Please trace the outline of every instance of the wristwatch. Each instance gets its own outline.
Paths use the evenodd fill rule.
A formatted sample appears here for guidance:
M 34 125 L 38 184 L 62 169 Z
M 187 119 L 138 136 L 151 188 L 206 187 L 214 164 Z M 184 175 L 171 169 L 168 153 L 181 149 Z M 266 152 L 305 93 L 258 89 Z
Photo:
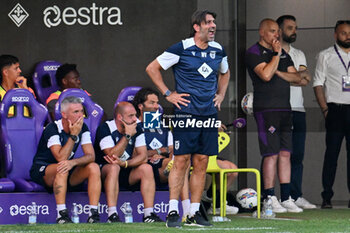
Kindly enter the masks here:
M 170 96 L 170 95 L 172 92 L 168 89 L 164 94 L 163 96 L 166 97 Z
M 126 139 L 129 141 L 131 139 L 131 135 L 125 134 Z
M 280 54 L 277 52 L 273 52 L 272 55 L 274 56 L 278 56 Z
M 74 135 L 70 135 L 70 138 L 75 142 L 79 141 L 78 140 L 78 136 Z

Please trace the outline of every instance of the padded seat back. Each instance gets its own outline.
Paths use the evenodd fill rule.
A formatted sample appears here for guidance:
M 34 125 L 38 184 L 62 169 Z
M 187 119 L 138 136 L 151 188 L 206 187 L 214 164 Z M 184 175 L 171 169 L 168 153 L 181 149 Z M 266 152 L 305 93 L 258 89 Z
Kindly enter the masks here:
M 132 99 L 133 101 L 135 94 L 143 87 L 135 86 L 130 86 L 128 87 L 124 87 L 126 88 L 122 89 L 118 96 L 116 101 L 114 105 L 114 109 L 115 109 L 119 102 L 123 102 L 124 101 L 128 102 L 132 102 Z
M 33 75 L 33 79 L 34 85 L 38 100 L 43 104 L 45 104 L 46 100 L 49 96 L 52 93 L 60 89 L 59 85 L 57 84 L 56 77 L 55 77 L 57 69 L 57 68 L 62 64 L 56 61 L 42 61 L 37 64 Z
M 44 123 L 48 115 L 48 111 L 44 105 L 39 103 L 29 91 L 25 89 L 12 89 L 6 93 L 1 104 L 0 114 L 1 126 L 2 151 L 4 156 L 6 177 L 14 181 L 18 179 L 30 180 L 29 171 L 32 164 L 33 158 L 35 155 L 40 138 L 44 128 Z M 9 114 L 10 107 L 14 109 L 14 114 Z

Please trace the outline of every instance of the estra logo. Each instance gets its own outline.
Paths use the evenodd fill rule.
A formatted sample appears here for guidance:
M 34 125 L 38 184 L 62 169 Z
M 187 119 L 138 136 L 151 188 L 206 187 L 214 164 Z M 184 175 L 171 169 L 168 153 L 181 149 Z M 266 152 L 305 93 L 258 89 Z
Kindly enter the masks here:
M 74 203 L 72 204 L 76 204 L 77 208 L 77 213 L 78 215 L 83 214 L 87 214 L 87 216 L 90 212 L 90 205 L 88 204 L 83 205 L 83 204 Z M 108 206 L 105 204 L 103 204 L 99 203 L 98 206 L 98 212 L 99 214 L 103 214 L 108 213 Z
M 157 213 L 166 213 L 168 212 L 169 204 L 162 201 L 162 202 L 154 204 L 154 212 Z M 143 214 L 144 212 L 144 203 L 141 203 L 137 205 L 137 210 L 138 214 Z M 124 214 L 125 214 L 125 202 L 120 209 L 121 209 Z
M 31 212 L 33 208 L 31 205 L 19 205 L 21 206 L 16 205 L 12 205 L 9 210 L 10 210 L 10 214 L 11 216 L 22 215 L 29 215 Z M 43 215 L 48 215 L 49 213 L 49 209 L 48 205 L 37 205 L 36 209 L 36 213 Z
M 58 26 L 62 23 L 69 26 L 73 25 L 78 24 L 85 26 L 90 24 L 97 25 L 102 25 L 106 23 L 110 25 L 122 25 L 121 16 L 121 12 L 120 8 L 116 7 L 97 7 L 96 3 L 92 3 L 91 7 L 81 7 L 76 9 L 72 7 L 67 7 L 62 10 L 56 5 L 48 7 L 43 11 L 44 17 L 43 19 L 45 26 L 49 28 Z

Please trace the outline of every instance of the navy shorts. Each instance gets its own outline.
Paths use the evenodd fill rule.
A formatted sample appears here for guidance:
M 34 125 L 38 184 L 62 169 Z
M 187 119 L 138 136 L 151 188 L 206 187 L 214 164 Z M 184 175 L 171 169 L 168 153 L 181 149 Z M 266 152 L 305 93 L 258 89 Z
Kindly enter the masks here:
M 262 156 L 266 156 L 277 155 L 281 151 L 292 151 L 292 116 L 291 111 L 264 111 L 262 112 L 254 113 L 254 116 L 257 123 L 258 133 L 260 152 Z
M 131 185 L 129 184 L 129 180 L 130 172 L 132 171 L 133 167 L 129 167 L 125 168 L 121 167 L 120 169 L 119 178 L 119 185 L 121 189 L 122 190 L 126 190 L 135 191 L 140 190 L 140 182 L 135 183 L 137 184 Z
M 213 155 L 218 155 L 218 133 L 217 114 L 206 116 L 200 116 L 192 115 L 185 113 L 177 113 L 174 120 L 177 125 L 173 124 L 174 150 L 174 155 L 194 154 Z
M 30 170 L 30 176 L 32 180 L 36 183 L 41 185 L 50 193 L 54 192 L 53 191 L 53 187 L 48 186 L 45 182 L 43 178 L 45 176 L 45 172 L 48 165 L 51 165 L 49 164 L 33 164 Z M 80 191 L 84 189 L 84 182 L 80 184 L 75 186 L 71 186 L 68 181 L 67 185 L 67 190 L 70 191 Z M 69 172 L 68 180 L 76 167 L 75 165 Z
M 152 167 L 154 175 L 154 179 L 155 179 L 156 186 L 160 186 L 164 183 L 161 183 L 160 178 L 159 170 L 158 169 L 162 167 L 162 164 L 164 160 L 164 158 L 160 159 L 155 163 L 151 163 L 149 160 L 148 162 Z

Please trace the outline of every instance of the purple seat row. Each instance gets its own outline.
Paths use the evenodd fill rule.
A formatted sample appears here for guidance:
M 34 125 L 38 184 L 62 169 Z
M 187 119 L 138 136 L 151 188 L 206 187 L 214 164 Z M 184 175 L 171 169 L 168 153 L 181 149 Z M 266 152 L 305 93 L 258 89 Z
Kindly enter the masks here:
M 31 181 L 29 176 L 29 172 L 33 158 L 36 152 L 37 146 L 44 128 L 45 121 L 47 120 L 48 114 L 46 107 L 37 101 L 29 91 L 24 89 L 14 89 L 7 92 L 2 101 L 0 111 L 1 133 L 0 153 L 2 173 L 3 178 L 0 178 L 0 192 L 8 192 L 17 191 L 22 192 L 45 191 L 43 187 Z M 99 105 L 93 102 L 86 92 L 80 89 L 66 89 L 60 96 L 55 108 L 55 116 L 57 120 L 61 117 L 60 110 L 60 104 L 63 99 L 68 96 L 75 96 L 81 98 L 83 103 L 85 114 L 84 123 L 87 124 L 91 132 L 93 142 L 97 128 L 101 121 L 104 111 Z M 115 107 L 121 101 L 131 101 L 133 97 L 141 87 L 125 87 L 120 93 L 116 101 Z M 81 146 L 76 153 L 76 156 L 83 156 Z M 10 108 L 13 108 L 13 114 L 8 115 Z

